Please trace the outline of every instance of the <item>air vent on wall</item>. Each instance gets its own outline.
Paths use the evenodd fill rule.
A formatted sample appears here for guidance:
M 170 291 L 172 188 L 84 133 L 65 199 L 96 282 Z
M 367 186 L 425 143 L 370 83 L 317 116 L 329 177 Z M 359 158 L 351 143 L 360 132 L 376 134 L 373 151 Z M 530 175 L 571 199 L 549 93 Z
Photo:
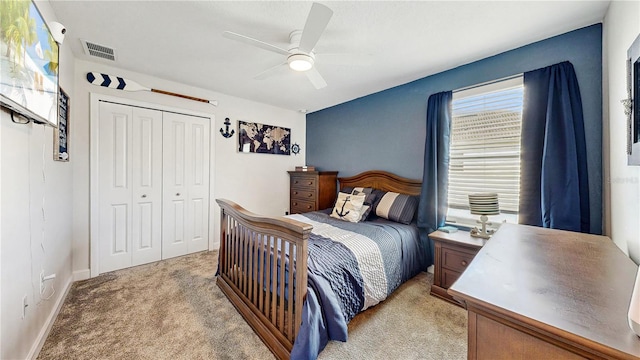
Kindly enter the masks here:
M 84 50 L 87 55 L 109 60 L 116 61 L 115 50 L 109 47 L 102 45 L 97 44 L 83 39 L 81 41 Z

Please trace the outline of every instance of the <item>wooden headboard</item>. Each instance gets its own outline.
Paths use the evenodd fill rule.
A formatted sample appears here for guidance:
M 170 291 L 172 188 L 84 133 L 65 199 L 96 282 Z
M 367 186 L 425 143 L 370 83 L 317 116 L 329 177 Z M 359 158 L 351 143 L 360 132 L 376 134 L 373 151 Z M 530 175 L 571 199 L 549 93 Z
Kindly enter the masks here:
M 369 187 L 385 191 L 389 191 L 412 195 L 420 195 L 422 182 L 421 180 L 408 179 L 382 170 L 371 170 L 349 177 L 339 177 L 338 179 L 341 191 L 344 187 Z

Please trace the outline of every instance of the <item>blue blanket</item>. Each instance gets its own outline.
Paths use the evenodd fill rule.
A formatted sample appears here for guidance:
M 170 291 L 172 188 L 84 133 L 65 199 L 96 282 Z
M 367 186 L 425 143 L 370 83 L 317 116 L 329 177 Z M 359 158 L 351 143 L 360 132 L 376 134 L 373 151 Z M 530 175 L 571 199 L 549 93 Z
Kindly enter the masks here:
M 411 278 L 421 271 L 426 270 L 426 244 L 421 244 L 415 225 L 406 225 L 380 219 L 372 222 L 351 223 L 332 218 L 320 211 L 301 215 L 291 215 L 294 219 L 314 225 L 309 239 L 308 272 L 308 287 L 307 296 L 303 309 L 303 321 L 291 354 L 291 359 L 315 359 L 330 340 L 347 341 L 347 324 L 356 314 L 383 300 L 403 282 Z

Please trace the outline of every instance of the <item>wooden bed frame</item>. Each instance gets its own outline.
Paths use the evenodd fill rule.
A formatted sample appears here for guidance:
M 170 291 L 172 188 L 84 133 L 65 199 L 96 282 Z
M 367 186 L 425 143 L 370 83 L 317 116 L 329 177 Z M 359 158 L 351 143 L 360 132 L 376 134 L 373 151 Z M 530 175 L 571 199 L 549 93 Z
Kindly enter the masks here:
M 217 284 L 236 308 L 276 357 L 288 360 L 302 320 L 301 316 L 307 289 L 307 242 L 313 226 L 295 220 L 282 217 L 266 217 L 257 215 L 228 200 L 216 199 L 221 209 L 219 274 Z M 338 178 L 341 189 L 348 187 L 368 187 L 412 195 L 420 195 L 421 181 L 404 178 L 384 171 L 368 171 L 351 177 Z M 289 261 L 286 254 L 294 254 L 295 263 L 291 272 L 278 271 L 278 262 L 283 263 Z M 285 280 L 290 285 L 286 288 L 277 284 L 284 284 Z

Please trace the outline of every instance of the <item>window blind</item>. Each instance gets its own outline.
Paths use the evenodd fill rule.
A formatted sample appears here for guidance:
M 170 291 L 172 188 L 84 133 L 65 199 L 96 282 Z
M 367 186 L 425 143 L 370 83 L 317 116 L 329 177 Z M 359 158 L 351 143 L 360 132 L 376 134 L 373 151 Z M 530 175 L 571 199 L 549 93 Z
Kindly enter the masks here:
M 454 94 L 452 105 L 452 128 L 451 133 L 448 196 L 449 208 L 460 209 L 469 209 L 468 194 L 482 192 L 498 192 L 501 212 L 514 214 L 518 213 L 520 170 L 520 145 L 523 98 L 522 76 L 514 83 L 513 79 L 474 88 L 472 92 L 464 91 Z

